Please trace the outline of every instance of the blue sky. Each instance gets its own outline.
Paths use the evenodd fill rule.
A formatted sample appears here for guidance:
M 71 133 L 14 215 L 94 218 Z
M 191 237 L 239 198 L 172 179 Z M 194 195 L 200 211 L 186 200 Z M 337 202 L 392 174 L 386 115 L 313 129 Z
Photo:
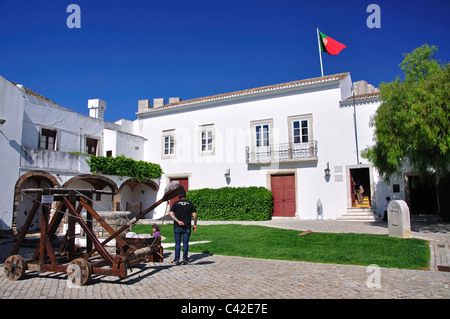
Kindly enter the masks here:
M 376 86 L 383 82 L 389 82 L 402 75 L 398 65 L 403 59 L 403 55 L 425 43 L 438 46 L 439 52 L 437 58 L 445 62 L 450 60 L 449 22 L 450 0 L 407 1 L 347 0 L 340 1 L 246 0 L 211 0 L 207 1 L 153 0 L 102 0 L 14 1 L 0 0 L 0 75 L 11 81 L 18 82 L 63 106 L 88 115 L 87 99 L 100 98 L 107 101 L 106 120 L 115 121 L 122 118 L 136 120 L 137 103 L 141 99 L 180 97 L 184 100 L 199 97 L 320 76 L 320 66 L 316 32 L 317 26 L 323 33 L 348 46 L 338 56 L 322 55 L 325 75 L 350 71 L 353 81 L 365 80 Z M 65 11 L 72 2 L 81 8 L 81 28 L 67 28 L 66 21 L 70 14 Z M 371 2 L 380 6 L 381 28 L 368 28 L 366 21 L 370 14 L 365 11 Z

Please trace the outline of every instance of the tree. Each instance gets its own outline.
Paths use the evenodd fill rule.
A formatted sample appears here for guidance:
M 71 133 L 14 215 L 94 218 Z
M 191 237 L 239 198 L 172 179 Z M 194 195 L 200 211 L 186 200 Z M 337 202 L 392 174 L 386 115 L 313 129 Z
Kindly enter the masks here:
M 437 185 L 440 179 L 449 175 L 450 159 L 450 64 L 441 64 L 433 58 L 438 51 L 436 47 L 425 44 L 406 55 L 400 66 L 405 76 L 403 81 L 397 77 L 394 82 L 380 84 L 380 97 L 382 102 L 371 122 L 371 126 L 375 127 L 374 138 L 375 145 L 364 150 L 362 156 L 370 160 L 379 171 L 388 181 L 393 174 L 400 173 L 401 169 L 409 166 L 422 177 L 432 174 L 436 174 L 436 181 Z
M 400 173 L 402 168 L 409 164 L 416 171 L 422 176 L 437 172 L 441 177 L 449 173 L 450 159 L 450 64 L 441 65 L 433 58 L 438 48 L 425 44 L 406 55 L 400 66 L 405 75 L 405 79 L 396 78 L 394 82 L 380 84 L 380 94 L 382 102 L 370 124 L 375 128 L 374 139 L 375 145 L 363 151 L 363 156 L 373 162 L 380 172 L 388 179 L 395 173 Z

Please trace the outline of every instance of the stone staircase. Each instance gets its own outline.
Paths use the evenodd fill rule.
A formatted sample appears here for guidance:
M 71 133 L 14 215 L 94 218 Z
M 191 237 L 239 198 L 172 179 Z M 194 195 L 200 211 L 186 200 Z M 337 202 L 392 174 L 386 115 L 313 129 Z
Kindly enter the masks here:
M 368 196 L 364 196 L 362 203 L 356 202 L 355 207 L 348 208 L 346 213 L 342 214 L 341 217 L 337 218 L 338 221 L 349 221 L 370 222 L 374 222 L 377 220 L 375 212 L 371 207 L 370 202 Z
M 369 208 L 371 207 L 369 198 L 368 196 L 364 196 L 363 199 L 364 200 L 360 203 L 356 202 L 355 205 L 356 208 Z

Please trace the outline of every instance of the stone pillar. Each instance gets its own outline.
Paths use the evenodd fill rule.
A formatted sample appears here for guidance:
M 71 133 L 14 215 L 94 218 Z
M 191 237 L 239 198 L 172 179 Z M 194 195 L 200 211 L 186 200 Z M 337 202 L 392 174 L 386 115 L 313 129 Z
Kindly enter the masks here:
M 393 237 L 406 238 L 411 238 L 410 217 L 409 209 L 405 201 L 401 200 L 394 200 L 389 203 L 388 208 L 388 216 L 389 236 Z

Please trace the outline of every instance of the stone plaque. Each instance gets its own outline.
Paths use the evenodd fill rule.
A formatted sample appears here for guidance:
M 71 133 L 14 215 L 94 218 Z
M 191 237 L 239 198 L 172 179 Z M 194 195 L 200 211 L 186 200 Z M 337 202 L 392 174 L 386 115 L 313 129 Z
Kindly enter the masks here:
M 388 218 L 389 232 L 389 236 L 403 238 L 411 238 L 410 217 L 409 209 L 405 201 L 401 200 L 392 200 L 388 206 Z
M 337 173 L 342 173 L 343 171 L 343 167 L 341 166 L 334 166 L 334 172 Z

